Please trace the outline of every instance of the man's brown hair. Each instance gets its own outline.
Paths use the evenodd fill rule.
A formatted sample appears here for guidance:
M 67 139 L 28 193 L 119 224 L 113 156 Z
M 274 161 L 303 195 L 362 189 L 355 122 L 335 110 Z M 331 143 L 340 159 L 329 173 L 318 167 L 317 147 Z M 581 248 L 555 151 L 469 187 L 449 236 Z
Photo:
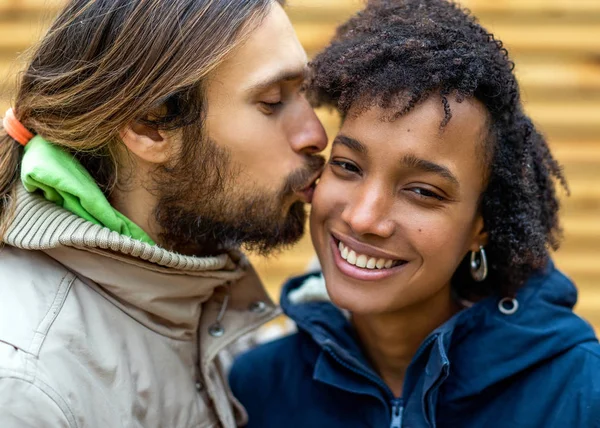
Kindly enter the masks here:
M 275 0 L 71 0 L 57 18 L 37 47 L 32 51 L 31 60 L 22 74 L 13 106 L 17 117 L 28 129 L 50 141 L 71 151 L 85 166 L 108 196 L 117 181 L 116 153 L 119 147 L 119 131 L 132 121 L 143 121 L 160 129 L 175 129 L 194 125 L 200 129 L 204 109 L 202 89 L 203 81 L 267 14 Z M 19 172 L 23 148 L 9 137 L 0 126 L 0 239 L 4 234 L 11 209 L 11 202 Z

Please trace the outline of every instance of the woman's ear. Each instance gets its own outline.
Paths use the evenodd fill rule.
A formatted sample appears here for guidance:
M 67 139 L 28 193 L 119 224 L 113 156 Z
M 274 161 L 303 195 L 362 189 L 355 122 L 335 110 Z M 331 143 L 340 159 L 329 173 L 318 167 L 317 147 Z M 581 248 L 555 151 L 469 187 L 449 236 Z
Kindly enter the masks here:
M 139 158 L 149 163 L 156 164 L 165 163 L 170 157 L 172 149 L 172 142 L 170 137 L 163 131 L 154 126 L 143 123 L 139 121 L 133 121 L 120 131 L 120 136 L 123 142 L 130 152 L 134 154 Z
M 478 251 L 481 246 L 485 247 L 488 242 L 488 232 L 485 230 L 485 226 L 483 218 L 481 214 L 479 214 L 476 219 L 474 223 L 473 232 L 473 237 L 472 242 L 469 248 L 470 251 Z

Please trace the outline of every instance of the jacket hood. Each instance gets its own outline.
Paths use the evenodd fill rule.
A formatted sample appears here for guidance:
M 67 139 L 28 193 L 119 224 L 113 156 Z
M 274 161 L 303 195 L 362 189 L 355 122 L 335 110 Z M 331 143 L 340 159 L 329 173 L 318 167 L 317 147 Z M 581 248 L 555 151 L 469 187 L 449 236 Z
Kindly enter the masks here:
M 421 347 L 410 366 L 416 365 L 415 360 L 423 355 L 423 349 L 436 342 L 430 349 L 437 354 L 434 359 L 443 362 L 445 386 L 449 399 L 458 399 L 473 395 L 516 374 L 585 342 L 596 341 L 594 332 L 589 324 L 572 312 L 577 299 L 577 292 L 573 283 L 550 262 L 545 269 L 531 278 L 516 295 L 517 310 L 510 315 L 500 310 L 501 298 L 489 297 L 460 312 L 430 334 Z M 376 376 L 361 351 L 351 325 L 342 311 L 326 300 L 326 292 L 317 297 L 315 282 L 320 282 L 322 291 L 325 285 L 322 276 L 318 273 L 292 279 L 285 286 L 282 294 L 281 305 L 285 313 L 297 323 L 299 329 L 308 332 L 321 348 L 335 343 L 347 363 L 354 364 Z M 312 290 L 308 295 L 302 287 L 307 283 Z M 446 376 L 449 370 L 453 376 Z

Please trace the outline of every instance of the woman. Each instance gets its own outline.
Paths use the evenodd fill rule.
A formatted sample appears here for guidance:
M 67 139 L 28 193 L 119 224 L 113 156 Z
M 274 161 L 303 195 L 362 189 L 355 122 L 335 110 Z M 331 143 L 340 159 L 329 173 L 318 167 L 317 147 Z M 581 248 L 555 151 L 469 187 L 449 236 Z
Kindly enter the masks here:
M 290 280 L 283 290 L 282 309 L 298 324 L 298 333 L 247 353 L 235 363 L 230 378 L 233 391 L 249 412 L 250 427 L 503 427 L 600 427 L 600 347 L 591 327 L 572 312 L 577 293 L 572 283 L 549 261 L 548 248 L 557 248 L 560 234 L 555 180 L 566 187 L 564 178 L 545 141 L 523 111 L 512 64 L 502 46 L 459 7 L 442 0 L 376 0 L 340 28 L 332 44 L 314 60 L 307 90 L 316 104 L 334 106 L 342 116 L 342 126 L 314 196 L 310 229 L 331 303 L 308 298 L 307 289 L 319 284 L 320 273 Z

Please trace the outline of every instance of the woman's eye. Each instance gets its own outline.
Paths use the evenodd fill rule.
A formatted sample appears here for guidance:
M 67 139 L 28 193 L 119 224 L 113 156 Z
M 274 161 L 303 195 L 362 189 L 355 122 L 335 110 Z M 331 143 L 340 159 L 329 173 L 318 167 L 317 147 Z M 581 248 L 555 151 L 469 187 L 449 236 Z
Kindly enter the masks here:
M 360 173 L 360 169 L 354 164 L 350 162 L 346 161 L 336 160 L 332 160 L 330 161 L 331 165 L 332 165 L 342 169 L 345 171 L 353 173 Z
M 413 188 L 409 190 L 418 195 L 422 198 L 432 198 L 436 199 L 440 201 L 444 201 L 446 199 L 445 198 L 434 192 L 424 188 L 422 188 L 416 187 L 418 188 Z

